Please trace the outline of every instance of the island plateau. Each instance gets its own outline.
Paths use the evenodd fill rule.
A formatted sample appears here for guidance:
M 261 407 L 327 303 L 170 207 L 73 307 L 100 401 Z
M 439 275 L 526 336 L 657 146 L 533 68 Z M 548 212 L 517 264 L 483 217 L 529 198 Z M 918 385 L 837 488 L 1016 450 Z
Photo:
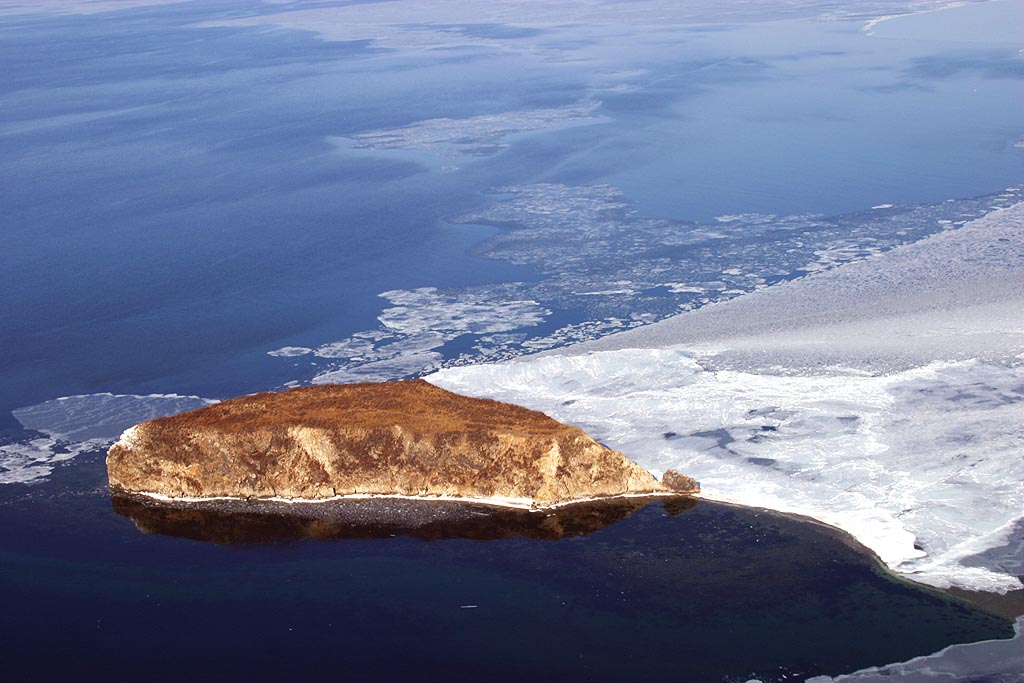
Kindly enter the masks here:
M 466 397 L 419 380 L 398 382 L 316 386 L 245 396 L 180 414 L 147 421 L 128 429 L 107 453 L 108 479 L 113 490 L 171 499 L 231 499 L 307 501 L 380 496 L 473 501 L 497 505 L 535 509 L 610 497 L 697 493 L 697 482 L 672 471 L 661 481 L 622 454 L 597 443 L 578 428 L 561 423 L 540 412 L 492 400 Z

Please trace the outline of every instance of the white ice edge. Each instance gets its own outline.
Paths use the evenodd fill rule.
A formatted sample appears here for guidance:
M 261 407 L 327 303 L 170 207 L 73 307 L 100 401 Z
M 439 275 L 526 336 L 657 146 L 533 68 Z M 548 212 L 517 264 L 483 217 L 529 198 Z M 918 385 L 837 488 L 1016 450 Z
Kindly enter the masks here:
M 892 14 L 888 15 L 883 15 L 872 19 L 866 22 L 862 28 L 863 32 L 870 34 L 875 27 L 884 22 L 900 16 L 906 16 L 902 14 Z
M 290 504 L 321 504 L 349 500 L 406 500 L 426 502 L 455 502 L 479 504 L 496 507 L 518 509 L 530 511 L 545 511 L 580 504 L 625 499 L 663 499 L 680 495 L 670 491 L 646 493 L 628 493 L 606 496 L 579 498 L 546 505 L 537 504 L 533 499 L 496 496 L 488 497 L 471 497 L 438 495 L 369 494 L 365 493 L 347 494 L 322 498 L 291 498 L 276 496 L 269 497 L 213 496 L 204 497 L 170 496 L 154 492 L 142 491 L 123 491 L 123 493 L 142 496 L 165 502 L 189 503 L 226 502 L 242 502 L 261 503 L 266 502 Z
M 879 25 L 883 23 L 894 19 L 932 13 L 965 6 L 973 3 L 962 0 L 957 0 L 952 2 L 946 2 L 934 7 L 928 7 L 920 9 L 910 9 L 904 12 L 884 15 L 874 18 L 868 21 L 863 25 L 861 30 L 868 35 L 872 35 L 872 31 Z
M 705 499 L 763 508 L 812 518 L 851 534 L 898 574 L 938 587 L 958 586 L 1000 592 L 1021 588 L 1016 577 L 959 562 L 1005 542 L 1024 506 L 1020 460 L 1013 431 L 1018 404 L 1002 405 L 1003 388 L 1016 386 L 1021 372 L 972 362 L 940 363 L 886 377 L 828 375 L 788 377 L 700 369 L 693 358 L 671 349 L 605 352 L 571 358 L 551 356 L 525 362 L 447 369 L 427 379 L 455 392 L 516 402 L 577 425 L 657 474 L 672 467 L 701 480 Z M 996 385 L 981 407 L 953 407 L 963 413 L 953 420 L 944 408 L 944 392 L 967 392 L 991 379 Z M 749 415 L 767 406 L 775 414 Z M 945 442 L 963 435 L 967 445 Z M 714 443 L 720 438 L 733 439 L 722 447 Z M 984 439 L 991 439 L 991 450 L 985 451 Z M 915 548 L 920 541 L 928 552 Z
M 59 397 L 33 405 L 20 407 L 12 411 L 12 415 L 25 429 L 41 433 L 45 437 L 37 437 L 0 444 L 0 484 L 28 484 L 46 479 L 53 471 L 55 464 L 70 460 L 83 453 L 109 446 L 126 427 L 145 420 L 214 404 L 217 400 L 174 393 L 157 393 L 142 395 L 101 392 L 92 394 L 79 394 Z
M 60 401 L 66 401 L 85 398 L 108 397 L 116 397 L 120 398 L 127 397 L 143 399 L 150 398 L 187 399 L 194 399 L 214 403 L 218 401 L 214 399 L 209 399 L 189 394 L 167 393 L 133 394 L 116 394 L 112 392 L 98 392 L 89 394 L 76 394 L 58 397 L 51 400 Z
M 1024 616 L 1017 618 L 1014 624 L 1014 637 L 1010 639 L 996 639 L 967 643 L 953 644 L 933 654 L 916 657 L 907 661 L 862 669 L 852 673 L 833 677 L 825 675 L 809 678 L 804 683 L 963 683 L 967 681 L 982 681 L 1003 682 L 1015 680 L 1008 677 L 1024 670 Z

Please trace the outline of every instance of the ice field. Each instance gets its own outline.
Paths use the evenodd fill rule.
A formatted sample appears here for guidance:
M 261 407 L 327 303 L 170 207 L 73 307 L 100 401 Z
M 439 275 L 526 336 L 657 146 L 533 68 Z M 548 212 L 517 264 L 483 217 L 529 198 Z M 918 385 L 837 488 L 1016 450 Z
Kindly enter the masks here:
M 926 584 L 1003 592 L 1020 588 L 1021 544 L 1020 520 L 1024 509 L 1024 256 L 1024 204 L 1017 204 L 953 230 L 823 273 L 779 285 L 606 339 L 508 363 L 449 368 L 428 378 L 439 385 L 460 392 L 518 402 L 573 423 L 657 473 L 673 467 L 700 479 L 705 497 L 806 515 L 844 529 L 870 548 L 893 570 Z

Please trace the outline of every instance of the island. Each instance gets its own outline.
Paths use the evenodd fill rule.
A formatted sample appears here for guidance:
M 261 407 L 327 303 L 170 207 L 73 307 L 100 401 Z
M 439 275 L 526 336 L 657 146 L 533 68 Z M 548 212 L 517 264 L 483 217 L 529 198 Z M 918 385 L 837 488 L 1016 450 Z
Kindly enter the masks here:
M 125 431 L 107 454 L 107 471 L 112 491 L 180 501 L 226 499 L 305 502 L 367 497 L 384 497 L 473 502 L 531 510 L 617 497 L 693 494 L 700 490 L 695 480 L 670 470 L 661 481 L 622 454 L 599 444 L 580 429 L 517 405 L 455 394 L 421 380 L 395 382 L 312 386 L 240 397 L 188 412 L 143 422 Z

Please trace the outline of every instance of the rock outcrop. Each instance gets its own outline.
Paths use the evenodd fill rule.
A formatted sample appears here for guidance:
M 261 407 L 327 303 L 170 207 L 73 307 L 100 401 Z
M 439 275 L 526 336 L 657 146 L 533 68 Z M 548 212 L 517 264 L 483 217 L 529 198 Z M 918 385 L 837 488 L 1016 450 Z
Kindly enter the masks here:
M 543 507 L 610 496 L 697 492 L 693 479 L 667 475 L 665 485 L 623 455 L 598 444 L 579 429 L 558 422 L 541 413 L 496 401 L 464 397 L 419 380 L 393 383 L 316 386 L 241 397 L 190 412 L 144 422 L 126 431 L 107 456 L 108 477 L 113 490 L 176 498 L 219 498 L 315 500 L 364 495 L 459 498 L 520 507 Z

